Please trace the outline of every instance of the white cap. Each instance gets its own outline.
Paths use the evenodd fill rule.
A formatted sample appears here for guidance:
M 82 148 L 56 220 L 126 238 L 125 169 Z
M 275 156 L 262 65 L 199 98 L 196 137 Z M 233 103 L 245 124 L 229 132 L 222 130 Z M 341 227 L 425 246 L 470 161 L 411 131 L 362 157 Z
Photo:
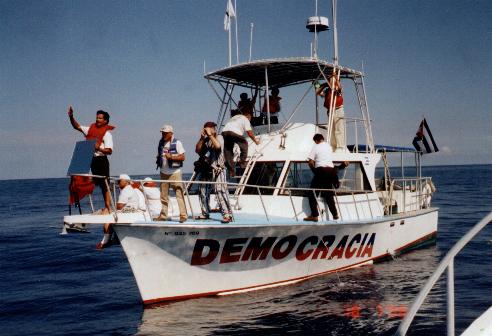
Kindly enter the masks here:
M 153 182 L 153 179 L 151 177 L 147 177 L 143 180 L 145 184 L 145 182 Z
M 166 132 L 173 133 L 173 127 L 171 125 L 165 124 L 161 127 L 160 132 Z
M 131 181 L 131 177 L 130 179 L 129 175 L 125 174 L 120 174 L 118 180 L 122 180 Z

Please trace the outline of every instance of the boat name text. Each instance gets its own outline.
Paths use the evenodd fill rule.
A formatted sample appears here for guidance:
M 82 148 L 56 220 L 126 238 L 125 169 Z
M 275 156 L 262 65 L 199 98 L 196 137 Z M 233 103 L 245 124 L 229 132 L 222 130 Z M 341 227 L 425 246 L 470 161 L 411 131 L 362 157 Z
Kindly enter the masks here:
M 214 239 L 197 239 L 193 251 L 190 264 L 194 266 L 206 265 L 212 263 L 218 258 L 218 263 L 220 264 L 261 260 L 266 260 L 269 256 L 276 260 L 280 260 L 286 258 L 294 251 L 296 260 L 303 261 L 309 259 L 332 259 L 336 258 L 340 259 L 363 258 L 372 256 L 373 247 L 376 237 L 376 233 L 365 233 L 364 235 L 358 233 L 353 236 L 345 235 L 338 241 L 335 235 L 327 235 L 322 237 L 314 236 L 310 236 L 299 242 L 299 238 L 295 235 L 290 235 L 283 237 L 272 237 L 232 238 L 226 239 L 221 249 L 221 242 Z

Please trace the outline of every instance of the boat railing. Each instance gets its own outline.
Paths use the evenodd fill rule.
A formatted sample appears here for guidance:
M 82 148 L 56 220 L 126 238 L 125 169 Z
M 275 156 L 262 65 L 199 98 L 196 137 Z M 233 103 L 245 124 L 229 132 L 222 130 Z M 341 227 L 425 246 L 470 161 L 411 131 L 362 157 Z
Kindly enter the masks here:
M 391 203 L 395 197 L 395 191 L 400 190 L 402 191 L 401 209 L 398 210 L 399 213 L 409 211 L 419 210 L 430 206 L 430 199 L 433 192 L 433 185 L 431 177 L 407 177 L 405 178 L 391 178 L 389 190 L 386 190 L 387 194 L 385 207 L 389 210 L 389 214 L 393 214 L 393 208 Z
M 347 188 L 334 189 L 287 187 L 279 187 L 230 182 L 201 181 L 192 179 L 182 181 L 152 180 L 157 183 L 183 183 L 184 187 L 183 190 L 192 216 L 196 216 L 190 197 L 193 185 L 205 185 L 226 184 L 228 190 L 248 189 L 253 195 L 258 195 L 266 220 L 270 223 L 270 218 L 264 197 L 272 195 L 278 190 L 278 195 L 289 197 L 291 207 L 296 221 L 300 221 L 293 196 L 300 196 L 307 197 L 309 193 L 313 193 L 319 203 L 318 195 L 324 192 L 329 192 L 333 193 L 339 216 L 342 221 L 346 219 L 340 205 L 340 196 L 350 196 L 357 220 L 368 219 L 374 219 L 380 215 L 378 211 L 374 212 L 371 203 L 380 201 L 370 196 L 375 191 L 369 190 L 345 189 Z M 422 209 L 426 207 L 427 195 L 422 191 L 422 187 L 431 182 L 431 177 L 423 177 L 421 178 L 392 178 L 386 199 L 383 202 L 384 209 L 390 209 L 384 214 L 391 215 Z M 118 222 L 118 213 L 116 210 L 116 184 L 117 178 L 110 178 L 105 180 L 110 191 L 112 213 L 116 222 Z M 403 190 L 402 197 L 402 207 L 398 206 L 397 213 L 393 212 L 392 202 L 395 190 Z M 229 192 L 229 196 L 235 199 L 235 205 L 231 204 L 231 208 L 236 210 L 240 208 L 241 198 L 248 194 L 243 193 L 236 194 Z M 369 214 L 369 218 L 360 213 L 360 206 L 366 204 Z M 143 193 L 145 200 L 147 214 L 144 216 L 150 218 L 149 202 L 147 195 Z M 407 200 L 410 196 L 413 200 L 407 210 Z M 133 179 L 132 182 L 136 182 L 142 184 L 148 181 Z M 93 177 L 99 177 L 101 176 L 89 175 Z
M 461 238 L 449 251 L 439 264 L 434 272 L 429 278 L 413 302 L 405 317 L 400 324 L 394 336 L 405 336 L 415 316 L 429 293 L 446 269 L 447 271 L 447 336 L 455 336 L 455 315 L 454 292 L 454 259 L 463 248 L 488 224 L 492 221 L 492 212 L 490 212 Z
M 380 201 L 369 196 L 375 192 L 368 190 L 350 190 L 328 189 L 323 189 L 284 187 L 279 187 L 254 185 L 243 183 L 226 182 L 204 181 L 197 180 L 189 181 L 180 181 L 154 180 L 154 182 L 163 183 L 183 183 L 186 187 L 183 189 L 190 208 L 192 217 L 195 216 L 190 196 L 192 190 L 191 186 L 196 185 L 207 185 L 226 184 L 228 190 L 236 189 L 240 188 L 244 190 L 246 188 L 257 191 L 254 195 L 258 195 L 267 222 L 271 223 L 270 218 L 264 197 L 273 195 L 275 190 L 281 191 L 280 195 L 289 197 L 291 207 L 296 221 L 300 221 L 298 214 L 292 194 L 299 195 L 308 196 L 308 193 L 313 193 L 316 199 L 318 200 L 317 194 L 325 192 L 333 192 L 340 219 L 344 221 L 343 214 L 340 208 L 339 196 L 351 195 L 355 207 L 358 220 L 365 219 L 359 212 L 357 204 L 367 204 L 370 214 L 370 219 L 376 218 L 370 203 Z M 230 197 L 235 196 L 235 206 L 231 206 L 232 209 L 238 210 L 241 197 L 244 197 L 244 193 L 237 195 L 230 193 Z M 364 195 L 364 197 L 357 199 L 356 195 Z M 136 182 L 142 182 L 139 180 L 132 180 Z
M 345 133 L 347 136 L 347 131 L 349 127 L 353 127 L 354 145 L 354 152 L 358 154 L 359 148 L 359 131 L 360 127 L 365 133 L 366 129 L 366 120 L 362 118 L 344 117 L 343 118 L 345 121 L 344 126 L 345 124 Z

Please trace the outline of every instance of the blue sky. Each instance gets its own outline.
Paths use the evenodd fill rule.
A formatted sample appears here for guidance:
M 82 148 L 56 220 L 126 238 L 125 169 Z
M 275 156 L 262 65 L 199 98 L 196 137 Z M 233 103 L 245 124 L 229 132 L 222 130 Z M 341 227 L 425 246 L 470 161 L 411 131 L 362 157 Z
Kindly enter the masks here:
M 203 77 L 204 60 L 208 72 L 227 65 L 227 33 L 222 29 L 226 1 L 44 1 L 0 0 L 0 179 L 55 177 L 65 176 L 75 141 L 81 140 L 82 136 L 71 128 L 66 113 L 68 104 L 74 105 L 76 119 L 82 124 L 92 124 L 97 109 L 110 111 L 112 124 L 118 126 L 114 133 L 115 151 L 111 158 L 112 174 L 155 174 L 154 160 L 160 125 L 171 122 L 188 153 L 186 168 L 190 172 L 194 159 L 193 148 L 203 122 L 216 119 L 219 102 Z M 491 163 L 492 131 L 492 1 L 369 1 L 341 0 L 338 7 L 340 64 L 357 69 L 364 67 L 370 112 L 374 122 L 374 139 L 379 144 L 410 145 L 420 119 L 425 115 L 442 152 L 424 157 L 424 165 Z M 253 58 L 308 56 L 312 37 L 305 28 L 306 19 L 314 14 L 314 1 L 284 0 L 269 1 L 237 0 L 240 53 L 240 62 L 247 61 L 250 23 L 254 23 Z M 298 90 L 282 90 L 284 111 L 290 111 L 299 97 Z M 323 58 L 332 59 L 331 32 L 321 35 L 320 53 Z M 319 1 L 320 15 L 329 16 L 331 1 Z M 307 107 L 296 116 L 297 120 L 312 120 Z M 348 97 L 346 113 L 355 115 L 355 107 Z

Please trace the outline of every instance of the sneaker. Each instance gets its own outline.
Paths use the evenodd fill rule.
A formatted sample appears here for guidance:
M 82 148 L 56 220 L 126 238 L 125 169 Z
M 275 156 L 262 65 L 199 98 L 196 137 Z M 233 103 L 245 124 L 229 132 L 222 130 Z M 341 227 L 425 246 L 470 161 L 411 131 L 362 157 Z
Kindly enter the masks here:
M 185 216 L 180 216 L 179 221 L 181 223 L 182 223 L 186 222 L 188 218 Z
M 210 218 L 209 215 L 202 215 L 204 214 L 197 216 L 194 217 L 195 220 L 206 220 Z
M 152 220 L 156 221 L 167 221 L 169 218 L 168 217 L 161 214 L 162 215 L 160 215 Z
M 224 215 L 222 221 L 221 219 L 221 223 L 229 223 L 233 221 L 233 219 L 231 215 Z
M 307 221 L 318 222 L 318 216 L 309 216 L 305 218 L 302 220 Z

